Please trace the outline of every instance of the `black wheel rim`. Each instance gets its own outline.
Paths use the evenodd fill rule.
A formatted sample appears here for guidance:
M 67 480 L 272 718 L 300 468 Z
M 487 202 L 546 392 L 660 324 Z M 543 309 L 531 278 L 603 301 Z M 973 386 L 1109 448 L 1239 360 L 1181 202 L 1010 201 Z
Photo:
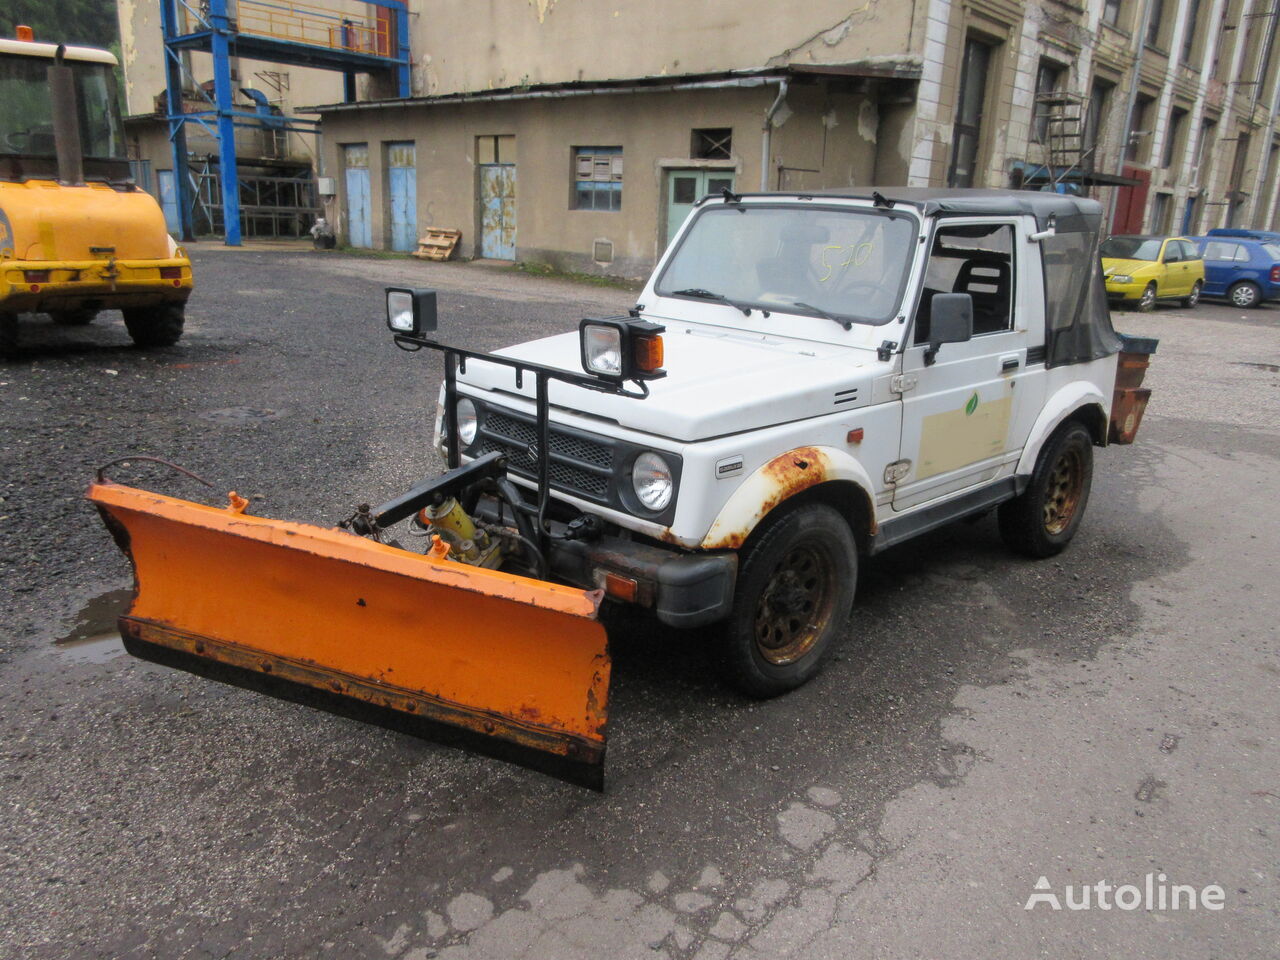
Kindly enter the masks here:
M 779 559 L 757 601 L 753 627 L 757 650 L 765 661 L 780 666 L 796 662 L 813 650 L 831 619 L 836 594 L 835 567 L 828 552 L 812 541 L 803 541 L 794 545 Z

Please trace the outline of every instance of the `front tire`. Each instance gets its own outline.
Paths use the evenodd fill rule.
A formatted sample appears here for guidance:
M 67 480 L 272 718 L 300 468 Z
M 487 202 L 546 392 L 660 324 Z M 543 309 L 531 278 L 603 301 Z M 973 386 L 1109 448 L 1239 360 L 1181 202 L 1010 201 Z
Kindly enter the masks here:
M 184 303 L 165 303 L 157 306 L 127 309 L 123 311 L 124 321 L 129 334 L 138 347 L 161 347 L 174 345 L 182 336 L 184 324 Z
M 1150 312 L 1155 309 L 1157 297 L 1157 290 L 1156 283 L 1152 280 L 1144 290 L 1141 297 L 1137 303 L 1137 310 L 1140 312 Z
M 96 317 L 99 311 L 92 309 L 82 309 L 49 312 L 50 319 L 57 325 L 66 326 L 82 326 L 90 324 Z
M 1001 505 L 998 512 L 999 530 L 1006 545 L 1028 556 L 1039 559 L 1050 557 L 1062 551 L 1074 536 L 1083 517 L 1090 493 L 1093 464 L 1092 436 L 1080 422 L 1072 421 L 1059 428 L 1042 449 L 1029 485 L 1021 495 Z
M 1261 290 L 1254 284 L 1247 281 L 1241 281 L 1234 284 L 1228 289 L 1227 296 L 1234 306 L 1241 308 L 1255 308 L 1261 303 Z
M 857 551 L 854 537 L 845 519 L 834 508 L 821 504 L 806 504 L 782 516 L 767 528 L 749 549 L 739 573 L 733 609 L 724 629 L 723 650 L 727 680 L 744 694 L 761 699 L 774 697 L 803 685 L 819 671 L 852 606 L 857 574 Z
M 1202 290 L 1202 282 L 1196 281 L 1189 296 L 1182 299 L 1182 304 L 1184 308 L 1195 308 L 1200 300 Z

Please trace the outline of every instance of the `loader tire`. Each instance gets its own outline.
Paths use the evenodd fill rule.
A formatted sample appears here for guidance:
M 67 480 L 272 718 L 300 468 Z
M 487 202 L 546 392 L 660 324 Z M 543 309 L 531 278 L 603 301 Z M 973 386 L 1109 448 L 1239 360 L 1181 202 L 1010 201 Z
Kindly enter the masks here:
M 124 321 L 129 334 L 136 345 L 140 347 L 160 347 L 174 345 L 182 337 L 184 322 L 184 305 L 179 303 L 167 303 L 156 306 L 123 310 Z
M 82 326 L 90 324 L 96 317 L 99 311 L 92 309 L 74 309 L 76 310 L 53 311 L 49 312 L 50 319 L 57 325 L 66 326 Z
M 0 312 L 0 360 L 7 360 L 15 358 L 18 352 L 18 342 L 19 336 L 18 319 L 16 314 Z
M 762 699 L 777 696 L 803 685 L 817 673 L 846 622 L 853 601 L 857 572 L 857 551 L 854 537 L 845 519 L 833 507 L 809 503 L 787 513 L 766 528 L 746 554 L 738 577 L 733 609 L 723 629 L 722 651 L 727 680 L 743 694 Z
M 999 507 L 998 520 L 1001 537 L 1009 547 L 1032 558 L 1043 559 L 1060 553 L 1075 535 L 1087 506 L 1091 485 L 1093 462 L 1092 438 L 1086 427 L 1074 420 L 1059 428 L 1042 449 L 1029 485 L 1022 494 Z

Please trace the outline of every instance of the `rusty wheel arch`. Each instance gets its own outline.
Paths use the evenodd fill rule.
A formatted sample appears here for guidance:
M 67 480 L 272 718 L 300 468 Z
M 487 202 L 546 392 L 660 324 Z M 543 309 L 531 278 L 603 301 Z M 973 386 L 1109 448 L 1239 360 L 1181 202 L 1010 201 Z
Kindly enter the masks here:
M 860 555 L 865 555 L 876 530 L 873 505 L 869 494 L 853 480 L 828 480 L 806 488 L 781 501 L 759 520 L 749 533 L 739 549 L 744 555 L 750 551 L 763 532 L 786 515 L 807 504 L 822 503 L 830 506 L 843 516 L 854 535 Z

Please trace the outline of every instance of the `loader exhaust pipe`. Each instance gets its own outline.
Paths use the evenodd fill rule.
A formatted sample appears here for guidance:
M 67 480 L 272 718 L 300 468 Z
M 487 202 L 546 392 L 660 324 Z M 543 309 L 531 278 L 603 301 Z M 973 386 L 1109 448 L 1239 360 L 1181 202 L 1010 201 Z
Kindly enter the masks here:
M 59 182 L 65 185 L 76 186 L 84 185 L 83 164 L 83 152 L 79 126 L 79 112 L 73 70 L 64 63 L 65 47 L 59 44 L 55 54 L 55 62 L 47 68 L 47 77 L 50 88 L 53 110 L 53 123 Z

